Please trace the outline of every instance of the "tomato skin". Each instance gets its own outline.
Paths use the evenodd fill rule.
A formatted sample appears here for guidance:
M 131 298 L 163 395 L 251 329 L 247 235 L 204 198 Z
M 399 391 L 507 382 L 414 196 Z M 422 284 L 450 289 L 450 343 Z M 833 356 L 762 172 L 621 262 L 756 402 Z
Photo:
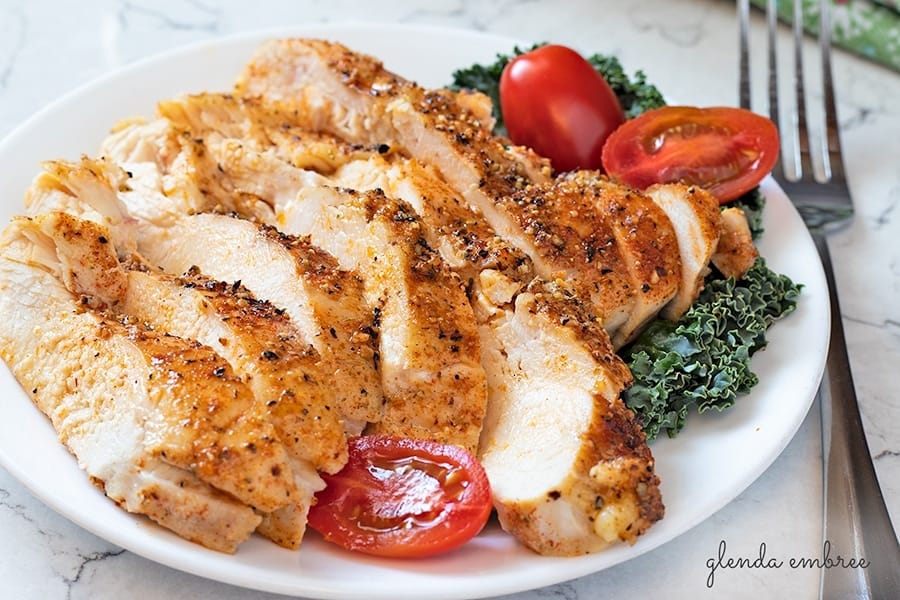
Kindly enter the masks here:
M 308 525 L 323 535 L 324 539 L 350 550 L 384 557 L 405 558 L 422 558 L 447 552 L 460 546 L 480 532 L 489 518 L 492 508 L 489 484 L 483 468 L 472 455 L 460 447 L 433 442 L 385 435 L 366 435 L 349 440 L 349 459 L 344 468 L 334 475 L 322 474 L 327 487 L 316 494 L 316 503 L 309 511 Z
M 656 183 L 681 182 L 697 185 L 710 191 L 723 204 L 735 199 L 755 187 L 773 167 L 777 158 L 780 144 L 777 128 L 771 120 L 744 109 L 725 107 L 702 108 L 681 106 L 667 106 L 646 112 L 624 124 L 609 136 L 603 148 L 602 159 L 605 170 L 612 177 L 628 185 L 642 189 Z
M 559 172 L 577 169 L 598 169 L 602 166 L 601 151 L 607 136 L 625 120 L 624 112 L 615 94 L 603 77 L 576 51 L 562 45 L 545 45 L 512 59 L 503 70 L 500 81 L 500 96 L 501 112 L 510 138 L 515 144 L 527 146 L 549 159 L 554 169 Z

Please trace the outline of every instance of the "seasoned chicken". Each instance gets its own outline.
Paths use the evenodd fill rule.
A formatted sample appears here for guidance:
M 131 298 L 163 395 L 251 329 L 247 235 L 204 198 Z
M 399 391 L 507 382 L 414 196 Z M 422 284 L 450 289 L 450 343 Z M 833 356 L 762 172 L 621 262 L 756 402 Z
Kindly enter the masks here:
M 490 101 L 482 94 L 425 89 L 386 70 L 380 62 L 334 43 L 316 40 L 278 40 L 263 44 L 239 78 L 233 94 L 196 94 L 161 102 L 153 119 L 122 122 L 102 146 L 103 159 L 48 163 L 28 195 L 30 243 L 48 253 L 41 265 L 81 313 L 145 323 L 216 358 L 271 432 L 284 457 L 284 473 L 294 489 L 276 506 L 253 507 L 240 535 L 256 530 L 288 548 L 299 545 L 311 496 L 321 483 L 314 470 L 333 471 L 345 460 L 345 433 L 388 433 L 457 444 L 477 453 L 488 473 L 500 524 L 527 546 L 542 554 L 573 555 L 596 551 L 617 540 L 631 543 L 664 514 L 654 461 L 639 425 L 620 397 L 632 377 L 614 349 L 632 340 L 659 311 L 675 319 L 698 294 L 711 256 L 720 256 L 724 269 L 740 270 L 749 252 L 739 218 L 722 219 L 699 190 L 669 185 L 645 196 L 588 171 L 553 176 L 548 161 L 493 134 Z M 184 477 L 154 468 L 155 481 L 173 481 L 228 498 L 235 492 L 207 479 L 191 465 L 164 464 Z M 195 534 L 180 514 L 173 514 L 176 531 Z M 227 513 L 218 505 L 208 509 L 210 522 Z M 251 503 L 235 495 L 236 510 Z
M 487 392 L 484 371 L 480 363 L 480 348 L 474 316 L 462 283 L 424 239 L 420 222 L 407 204 L 390 200 L 378 192 L 358 193 L 326 187 L 300 189 L 295 200 L 277 208 L 279 221 L 283 230 L 311 236 L 313 243 L 332 253 L 344 268 L 357 270 L 364 276 L 367 299 L 378 311 L 379 366 L 385 399 L 384 414 L 379 422 L 370 427 L 370 431 L 457 444 L 475 453 L 485 410 Z
M 473 451 L 477 446 L 486 395 L 483 370 L 480 366 L 474 318 L 460 281 L 448 270 L 438 254 L 430 249 L 413 212 L 374 193 L 360 199 L 347 192 L 325 191 L 322 175 L 297 168 L 279 157 L 277 152 L 261 143 L 266 131 L 265 123 L 248 124 L 247 110 L 228 97 L 209 96 L 170 104 L 166 110 L 187 120 L 192 139 L 204 141 L 205 153 L 215 165 L 214 172 L 232 185 L 235 194 L 255 196 L 277 212 L 272 220 L 282 231 L 309 236 L 313 243 L 334 255 L 343 269 L 363 274 L 366 298 L 377 314 L 378 363 L 385 400 L 384 413 L 368 430 L 456 443 Z M 248 142 L 222 136 L 249 128 L 260 133 Z M 151 255 L 152 260 L 172 269 L 171 258 Z M 153 243 L 154 247 L 172 248 L 172 243 Z M 271 118 L 272 112 L 264 111 L 260 118 Z M 250 110 L 250 118 L 259 112 Z
M 424 234 L 429 244 L 438 250 L 446 262 L 466 281 L 477 282 L 481 273 L 486 270 L 496 271 L 512 282 L 520 282 L 515 291 L 535 277 L 531 261 L 526 255 L 506 242 L 440 178 L 435 170 L 415 160 L 396 155 L 370 154 L 366 159 L 349 161 L 336 170 L 328 179 L 337 186 L 363 190 L 383 190 L 387 195 L 408 203 L 422 220 Z M 506 302 L 513 296 L 508 295 Z
M 741 208 L 731 206 L 721 210 L 720 234 L 716 250 L 711 259 L 712 263 L 724 276 L 739 279 L 751 268 L 759 255 L 758 251 L 754 244 L 746 216 Z
M 441 255 L 466 280 L 486 268 L 498 269 L 527 283 L 533 276 L 527 256 L 496 237 L 489 225 L 474 211 L 440 178 L 435 170 L 416 161 L 403 158 L 386 145 L 365 146 L 350 144 L 330 135 L 296 127 L 296 114 L 285 112 L 262 99 L 219 94 L 204 94 L 183 97 L 160 104 L 160 112 L 175 125 L 189 132 L 192 139 L 203 141 L 221 177 L 230 179 L 240 194 L 254 194 L 272 206 L 280 206 L 301 187 L 314 187 L 323 184 L 362 190 L 391 189 L 390 195 L 410 203 L 427 224 L 424 232 L 430 245 L 451 243 Z M 273 184 L 271 174 L 285 172 L 285 162 L 306 172 L 276 178 L 282 185 Z M 266 180 L 267 190 L 260 190 L 257 181 Z M 474 260 L 478 266 L 474 271 L 464 271 Z M 289 139 L 284 139 L 284 131 L 290 132 Z M 291 152 L 284 152 L 285 144 Z
M 592 171 L 576 171 L 558 178 L 553 185 L 559 194 L 584 198 L 589 201 L 613 234 L 635 293 L 635 300 L 622 324 L 613 328 L 607 320 L 604 325 L 610 334 L 615 347 L 620 348 L 633 339 L 676 295 L 681 277 L 682 265 L 676 232 L 665 212 L 648 197 L 637 191 L 614 183 Z
M 134 168 L 143 165 L 146 179 L 130 178 L 122 170 L 104 162 L 101 177 L 93 161 L 48 163 L 29 191 L 30 197 L 44 199 L 32 205 L 44 209 L 63 207 L 77 215 L 110 225 L 117 246 L 137 249 L 144 260 L 173 274 L 182 274 L 196 266 L 204 275 L 229 283 L 240 282 L 258 298 L 263 298 L 285 311 L 306 342 L 320 355 L 314 379 L 326 388 L 339 417 L 345 417 L 348 433 L 359 434 L 365 423 L 380 420 L 382 397 L 374 359 L 373 314 L 363 297 L 362 282 L 356 274 L 338 268 L 337 261 L 302 238 L 289 237 L 269 227 L 223 215 L 179 212 L 177 203 L 153 185 L 161 183 L 152 157 L 142 156 L 142 162 L 128 163 Z M 132 145 L 149 148 L 153 143 L 140 144 L 133 131 Z M 87 178 L 93 185 L 87 189 L 79 183 Z M 130 207 L 137 206 L 138 218 L 131 215 Z M 182 175 L 169 175 L 171 181 L 178 181 Z
M 235 90 L 244 95 L 261 95 L 284 111 L 293 110 L 294 119 L 312 130 L 330 132 L 347 142 L 395 146 L 417 160 L 434 168 L 456 193 L 502 238 L 529 258 L 538 277 L 573 287 L 582 301 L 589 302 L 612 335 L 627 322 L 640 304 L 639 292 L 611 224 L 590 200 L 551 180 L 549 164 L 493 134 L 479 118 L 484 112 L 471 112 L 469 102 L 460 102 L 456 93 L 446 90 L 426 90 L 388 71 L 376 59 L 323 40 L 275 40 L 262 45 L 239 79 Z M 647 320 L 647 311 L 638 310 L 639 316 L 627 325 L 625 339 Z
M 647 189 L 646 193 L 668 216 L 676 233 L 681 261 L 680 282 L 676 295 L 663 309 L 660 314 L 667 319 L 676 320 L 685 312 L 696 299 L 703 287 L 704 280 L 709 271 L 710 260 L 716 251 L 720 232 L 720 213 L 717 200 L 713 195 L 700 188 L 683 184 L 658 184 Z
M 56 250 L 28 219 L 18 218 L 3 232 L 0 255 L 0 311 L 17 317 L 0 322 L 0 353 L 37 406 L 48 416 L 61 439 L 94 481 L 125 509 L 146 515 L 183 536 L 218 550 L 232 551 L 261 521 L 252 508 L 269 513 L 288 504 L 296 491 L 287 452 L 255 402 L 249 389 L 236 377 L 229 365 L 206 346 L 154 331 L 132 320 L 118 319 L 85 306 L 59 280 L 60 262 Z
M 553 555 L 575 555 L 596 551 L 619 539 L 631 543 L 664 514 L 652 456 L 639 425 L 618 395 L 632 380 L 627 368 L 614 353 L 598 323 L 577 312 L 577 305 L 565 297 L 565 291 L 551 284 L 537 284 L 515 298 L 515 310 L 498 312 L 494 318 L 480 325 L 491 399 L 478 455 L 488 474 L 502 527 L 538 553 Z
M 158 114 L 176 128 L 188 131 L 192 137 L 214 144 L 226 139 L 238 140 L 258 151 L 270 150 L 280 159 L 297 168 L 325 174 L 329 174 L 350 160 L 367 157 L 372 151 L 384 154 L 391 150 L 386 145 L 364 146 L 359 144 L 337 143 L 334 137 L 304 128 L 293 122 L 290 116 L 275 108 L 262 98 L 244 97 L 227 94 L 204 93 L 184 96 L 159 103 Z
M 139 248 L 148 261 L 172 273 L 182 273 L 195 266 L 206 275 L 222 281 L 234 282 L 239 281 L 257 297 L 265 299 L 286 313 L 321 357 L 316 379 L 324 385 L 337 412 L 346 419 L 349 433 L 358 434 L 366 422 L 376 422 L 382 419 L 383 401 L 380 377 L 376 368 L 376 316 L 363 295 L 362 281 L 356 273 L 341 268 L 334 258 L 311 244 L 308 238 L 286 235 L 269 227 L 233 217 L 213 214 L 198 214 L 184 217 L 171 227 L 144 232 Z
M 489 299 L 479 317 L 490 398 L 480 454 L 496 487 L 495 502 L 503 524 L 528 546 L 545 553 L 568 554 L 592 551 L 617 538 L 630 540 L 663 515 L 651 457 L 633 417 L 616 396 L 628 380 L 627 371 L 614 355 L 596 314 L 613 330 L 625 324 L 637 300 L 633 274 L 616 241 L 617 226 L 601 218 L 594 204 L 571 189 L 554 189 L 539 164 L 509 150 L 504 141 L 493 137 L 445 92 L 425 92 L 383 70 L 377 62 L 325 43 L 292 40 L 264 45 L 237 85 L 240 93 L 262 93 L 295 108 L 308 127 L 332 133 L 349 142 L 372 143 L 382 140 L 433 168 L 450 185 L 434 187 L 431 195 L 420 177 L 407 181 L 388 175 L 374 180 L 393 182 L 389 189 L 415 206 L 449 263 L 470 273 Z M 462 228 L 470 246 L 502 240 L 513 250 L 506 255 L 527 257 L 518 264 L 537 275 L 536 290 L 550 285 L 559 301 L 552 304 L 544 294 L 521 294 L 518 278 L 476 265 L 447 227 L 453 217 L 460 225 L 472 220 L 465 213 L 483 222 L 482 227 Z M 581 408 L 567 425 L 580 433 L 564 444 L 550 435 L 558 423 L 551 403 L 566 395 L 578 395 Z M 547 442 L 565 447 L 569 462 L 523 453 L 529 447 L 526 424 L 547 435 Z M 343 183 L 366 187 L 364 168 L 357 169 L 354 183 L 348 162 L 334 175 Z M 505 476 L 515 463 L 518 474 L 531 458 L 536 471 L 553 473 L 549 478 Z M 445 191 L 465 200 L 465 211 L 453 210 Z M 593 310 L 577 311 L 577 300 L 567 292 L 581 293 Z M 594 501 L 610 501 L 609 511 L 599 515 Z M 572 375 L 569 356 L 578 364 L 582 370 L 579 378 Z M 537 508 L 549 498 L 558 499 L 551 511 Z M 602 429 L 616 415 L 614 431 Z M 635 274 L 640 273 L 636 258 L 629 263 Z M 671 292 L 664 291 L 655 301 L 662 303 Z M 534 487 L 515 488 L 534 479 Z M 670 275 L 662 288 L 673 288 Z M 641 477 L 630 477 L 639 464 Z M 519 343 L 519 353 L 505 344 Z M 560 356 L 560 365 L 549 358 Z M 596 529 L 589 525 L 600 518 Z
M 176 278 L 132 262 L 130 271 L 120 265 L 107 228 L 62 212 L 55 212 L 35 217 L 34 224 L 55 245 L 57 256 L 75 258 L 61 261 L 62 279 L 68 282 L 73 293 L 85 296 L 89 304 L 99 305 L 149 324 L 156 329 L 205 344 L 224 357 L 251 389 L 258 405 L 274 426 L 289 455 L 298 490 L 289 506 L 276 512 L 285 512 L 294 519 L 281 516 L 274 520 L 281 528 L 267 526 L 273 519 L 264 516 L 264 533 L 286 547 L 299 548 L 305 528 L 305 516 L 316 491 L 325 488 L 315 469 L 336 473 L 346 461 L 347 449 L 342 422 L 327 404 L 324 391 L 312 376 L 318 356 L 312 348 L 300 343 L 298 333 L 287 318 L 267 303 L 258 301 L 239 286 L 214 281 L 192 272 Z
M 118 193 L 129 190 L 129 176 L 120 166 L 108 160 L 83 157 L 79 162 L 55 161 L 46 161 L 25 194 L 25 207 L 27 215 L 37 215 L 53 211 L 67 212 L 106 226 L 113 234 L 122 252 L 133 252 L 136 246 L 136 221 L 120 198 Z
M 120 192 L 129 214 L 147 224 L 160 227 L 168 226 L 182 215 L 209 211 L 226 212 L 238 211 L 259 220 L 271 217 L 270 208 L 251 195 L 236 194 L 229 182 L 216 172 L 214 161 L 210 160 L 202 143 L 191 136 L 189 132 L 175 127 L 163 118 L 151 121 L 133 120 L 120 124 L 101 146 L 103 156 L 119 165 L 132 176 Z
M 534 280 L 523 294 L 514 277 L 528 272 L 528 260 L 503 261 L 517 253 L 492 234 L 488 225 L 474 218 L 441 183 L 414 161 L 395 161 L 388 167 L 377 168 L 380 158 L 371 158 L 366 164 L 350 162 L 335 173 L 345 182 L 363 183 L 367 175 L 385 189 L 402 197 L 418 210 L 437 247 L 457 265 L 458 272 L 474 274 L 469 298 L 483 308 L 476 311 L 489 391 L 488 408 L 478 454 L 488 473 L 501 524 L 538 553 L 567 555 L 593 551 L 617 539 L 632 541 L 663 514 L 651 456 L 639 428 L 617 395 L 630 381 L 630 373 L 614 353 L 601 324 L 558 286 Z M 606 503 L 605 511 L 597 511 L 597 498 Z M 491 253 L 471 252 L 466 248 L 491 249 Z M 509 295 L 497 293 L 497 288 L 510 290 Z M 624 456 L 629 458 L 617 463 L 612 458 Z

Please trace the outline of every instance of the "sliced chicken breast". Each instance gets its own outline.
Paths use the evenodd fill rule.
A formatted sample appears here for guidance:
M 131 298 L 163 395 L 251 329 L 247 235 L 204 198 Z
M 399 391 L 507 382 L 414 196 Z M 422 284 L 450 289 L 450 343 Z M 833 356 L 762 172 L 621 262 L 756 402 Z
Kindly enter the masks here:
M 635 290 L 635 300 L 621 324 L 613 329 L 608 321 L 604 324 L 611 336 L 614 347 L 619 348 L 631 341 L 672 299 L 678 291 L 682 267 L 676 233 L 666 213 L 648 197 L 638 191 L 613 183 L 594 171 L 576 171 L 560 177 L 553 183 L 556 193 L 585 199 L 609 227 L 621 252 L 622 262 Z
M 318 355 L 314 348 L 302 342 L 299 333 L 285 314 L 267 302 L 258 300 L 239 284 L 230 284 L 205 277 L 195 268 L 180 276 L 169 275 L 134 260 L 121 265 L 107 228 L 63 212 L 52 212 L 32 218 L 35 225 L 55 245 L 64 281 L 72 292 L 86 297 L 83 301 L 119 312 L 147 323 L 159 330 L 207 345 L 225 358 L 250 387 L 264 411 L 269 416 L 284 444 L 295 459 L 309 461 L 318 469 L 333 473 L 343 467 L 347 457 L 346 439 L 341 420 L 328 404 L 324 389 L 316 379 Z
M 295 121 L 313 130 L 329 132 L 351 143 L 396 145 L 418 161 L 435 167 L 443 179 L 486 221 L 497 234 L 530 258 L 536 274 L 548 281 L 558 280 L 578 288 L 578 294 L 591 304 L 613 333 L 625 323 L 635 306 L 637 293 L 611 228 L 585 199 L 550 186 L 549 164 L 493 134 L 455 93 L 447 90 L 425 90 L 385 69 L 378 60 L 330 42 L 292 39 L 272 41 L 261 46 L 238 80 L 236 90 L 243 95 L 263 95 L 270 101 L 295 109 Z
M 759 255 L 754 243 L 748 222 L 744 211 L 738 207 L 731 206 L 721 210 L 720 234 L 716 250 L 711 259 L 716 268 L 726 277 L 740 279 L 752 267 Z
M 216 143 L 224 139 L 237 139 L 259 151 L 271 149 L 280 159 L 297 168 L 329 175 L 346 162 L 365 156 L 373 152 L 384 154 L 390 151 L 390 147 L 384 145 L 370 146 L 347 143 L 335 143 L 335 137 L 296 126 L 290 114 L 285 114 L 262 98 L 237 96 L 230 94 L 203 93 L 185 96 L 162 102 L 158 106 L 159 115 L 177 128 L 190 131 L 192 137 Z
M 28 194 L 43 199 L 39 205 L 46 210 L 59 206 L 83 217 L 109 225 L 119 249 L 133 247 L 150 264 L 177 275 L 196 267 L 205 275 L 229 283 L 241 282 L 258 298 L 263 298 L 285 311 L 306 342 L 320 355 L 315 380 L 329 389 L 329 397 L 339 417 L 346 417 L 347 432 L 358 435 L 365 423 L 380 419 L 382 397 L 374 360 L 373 315 L 363 297 L 362 280 L 355 274 L 340 269 L 334 259 L 303 239 L 284 235 L 270 227 L 223 215 L 179 213 L 177 203 L 160 191 L 153 160 L 142 163 L 152 177 L 137 182 L 117 166 L 104 176 L 92 178 L 93 188 L 84 188 L 79 182 L 92 172 L 89 163 L 54 163 L 52 174 L 43 174 L 37 178 Z M 138 206 L 139 218 L 132 217 L 128 208 Z
M 491 236 L 490 228 L 453 200 L 455 196 L 413 161 L 393 160 L 387 165 L 382 157 L 372 157 L 367 162 L 351 161 L 336 171 L 334 179 L 359 186 L 380 187 L 405 199 L 421 213 L 422 221 L 437 248 L 463 272 L 471 274 L 470 300 L 482 308 L 476 311 L 488 385 L 488 406 L 478 453 L 489 475 L 501 524 L 534 550 L 547 554 L 568 555 L 594 551 L 618 539 L 631 542 L 664 514 L 651 455 L 639 426 L 617 395 L 632 380 L 627 368 L 613 351 L 608 336 L 598 321 L 563 287 L 534 279 L 526 290 L 503 274 L 527 274 L 527 261 L 515 261 L 502 270 L 494 269 L 496 257 L 515 256 L 498 238 Z M 664 298 L 657 300 L 656 311 L 673 295 L 678 274 L 673 274 Z M 471 248 L 497 248 L 500 253 L 469 253 L 461 241 Z M 500 280 L 515 286 L 508 295 L 496 293 Z M 657 210 L 663 229 L 669 221 Z M 617 222 L 623 230 L 628 220 L 620 216 Z M 598 511 L 598 498 L 606 508 Z
M 646 193 L 667 215 L 674 228 L 678 241 L 679 254 L 681 259 L 680 282 L 676 296 L 660 311 L 663 317 L 676 321 L 690 306 L 696 299 L 703 287 L 704 280 L 709 271 L 710 260 L 716 251 L 720 232 L 720 212 L 718 202 L 715 197 L 700 188 L 683 184 L 658 184 L 647 189 Z
M 147 515 L 184 536 L 219 550 L 231 551 L 260 523 L 252 508 L 270 512 L 288 504 L 296 491 L 286 450 L 253 401 L 252 396 L 227 363 L 205 346 L 153 331 L 136 322 L 121 320 L 83 306 L 58 278 L 59 266 L 55 248 L 43 243 L 32 220 L 16 219 L 3 234 L 0 264 L 0 304 L 4 313 L 18 316 L 0 323 L 0 352 L 35 404 L 49 417 L 62 442 L 73 452 L 82 467 L 113 499 L 132 511 Z
M 491 398 L 478 454 L 489 477 L 501 526 L 538 553 L 549 555 L 575 555 L 597 551 L 619 539 L 631 543 L 664 514 L 653 458 L 638 424 L 618 395 L 630 381 L 630 373 L 609 346 L 597 342 L 605 338 L 599 324 L 571 311 L 575 305 L 565 300 L 561 289 L 546 283 L 516 296 L 515 310 L 498 312 L 491 320 L 480 325 Z
M 407 202 L 422 220 L 424 234 L 430 245 L 438 250 L 446 262 L 466 281 L 478 282 L 480 274 L 486 270 L 496 271 L 512 282 L 517 282 L 516 291 L 534 277 L 534 269 L 528 256 L 499 237 L 487 222 L 461 199 L 459 195 L 446 184 L 435 170 L 415 160 L 395 155 L 388 157 L 382 154 L 370 154 L 366 159 L 349 161 L 336 170 L 328 179 L 335 185 L 361 190 L 382 190 L 389 196 Z M 512 300 L 510 294 L 505 301 Z
M 388 404 L 385 418 L 371 429 L 458 443 L 477 451 L 489 473 L 501 524 L 529 547 L 544 554 L 569 555 L 595 551 L 617 540 L 631 542 L 664 514 L 652 457 L 634 417 L 618 397 L 631 378 L 603 328 L 626 340 L 672 295 L 674 274 L 655 272 L 646 265 L 657 245 L 642 246 L 637 236 L 662 232 L 662 245 L 671 244 L 674 232 L 646 198 L 636 214 L 622 215 L 623 191 L 586 178 L 551 182 L 549 163 L 490 134 L 489 106 L 483 96 L 424 90 L 384 70 L 379 62 L 332 43 L 307 40 L 281 40 L 264 45 L 238 81 L 237 96 L 196 95 L 160 105 L 167 137 L 152 144 L 161 156 L 139 162 L 159 174 L 151 189 L 215 198 L 215 205 L 303 234 L 335 256 L 336 265 L 361 273 L 365 298 L 376 311 L 377 354 Z M 150 251 L 170 244 L 175 228 L 154 238 L 141 234 Z M 460 404 L 474 390 L 479 390 L 481 404 Z M 188 217 L 178 216 L 176 227 L 186 236 Z M 369 189 L 364 195 L 322 184 Z M 439 399 L 435 408 L 421 409 L 425 397 Z M 458 274 L 447 284 L 447 264 Z M 214 261 L 244 260 L 243 253 Z M 190 219 L 228 217 L 193 214 Z M 182 272 L 195 262 L 183 260 Z
M 298 92 L 299 105 L 311 115 L 309 124 L 351 141 L 394 140 L 414 157 L 432 166 L 465 198 L 469 210 L 483 217 L 489 227 L 533 261 L 537 284 L 553 286 L 558 308 L 545 295 L 511 292 L 515 308 L 494 308 L 483 313 L 480 327 L 490 399 L 479 453 L 494 483 L 496 505 L 504 526 L 530 547 L 542 553 L 571 554 L 593 551 L 616 539 L 631 540 L 663 515 L 652 458 L 637 424 L 616 395 L 628 379 L 627 371 L 614 354 L 604 331 L 590 311 L 576 311 L 571 292 L 563 285 L 566 276 L 592 285 L 598 301 L 616 300 L 604 309 L 610 329 L 623 324 L 634 299 L 630 274 L 616 244 L 615 227 L 602 221 L 589 226 L 578 218 L 596 219 L 596 208 L 575 195 L 552 192 L 552 200 L 531 202 L 542 172 L 521 168 L 522 162 L 486 142 L 483 127 L 454 118 L 452 102 L 438 92 L 428 95 L 427 115 L 418 114 L 406 97 L 407 83 L 393 78 L 376 64 L 344 54 L 322 60 L 294 54 L 295 41 L 263 48 L 246 71 L 237 89 L 254 93 Z M 603 283 L 608 296 L 600 297 L 598 279 L 613 274 L 612 266 L 585 274 L 579 261 L 565 261 L 603 250 L 610 244 L 580 244 L 594 237 L 613 243 L 604 258 L 613 262 L 618 284 Z M 561 426 L 553 404 L 559 396 L 577 396 L 574 407 L 563 409 L 572 419 Z M 334 85 L 336 64 L 354 73 L 345 91 Z M 355 128 L 376 114 L 387 118 L 394 128 Z M 453 242 L 445 237 L 443 248 L 461 264 L 466 253 L 452 250 Z M 497 270 L 483 269 L 476 279 L 489 283 L 497 278 Z M 424 204 L 405 195 L 431 225 Z M 537 444 L 522 431 L 535 431 L 546 443 Z M 346 183 L 352 162 L 336 171 Z M 273 57 L 284 51 L 291 57 L 279 66 Z M 553 254 L 575 241 L 565 257 Z M 608 500 L 607 510 L 599 512 L 595 503 Z M 547 447 L 565 449 L 547 457 Z M 535 473 L 521 471 L 527 464 L 534 464 Z M 607 398 L 598 399 L 598 390 L 610 392 Z M 357 171 L 359 181 L 366 179 L 364 170 Z M 294 96 L 283 94 L 286 103 Z
M 294 201 L 278 208 L 278 219 L 283 230 L 310 236 L 314 244 L 332 253 L 344 268 L 357 270 L 364 276 L 366 298 L 378 311 L 379 366 L 385 399 L 384 415 L 369 431 L 456 444 L 475 452 L 486 405 L 486 386 L 475 319 L 462 282 L 427 244 L 417 217 L 408 205 L 388 199 L 379 192 L 358 193 L 326 187 L 301 189 Z
M 380 377 L 376 368 L 376 316 L 363 295 L 362 281 L 356 273 L 341 268 L 334 258 L 312 245 L 307 238 L 286 235 L 271 228 L 234 217 L 211 214 L 198 214 L 184 217 L 172 227 L 145 232 L 139 248 L 148 261 L 172 273 L 183 273 L 195 266 L 204 274 L 222 281 L 240 282 L 256 296 L 265 299 L 284 311 L 321 356 L 317 379 L 325 386 L 338 413 L 346 419 L 349 433 L 358 435 L 365 423 L 381 421 L 383 405 Z

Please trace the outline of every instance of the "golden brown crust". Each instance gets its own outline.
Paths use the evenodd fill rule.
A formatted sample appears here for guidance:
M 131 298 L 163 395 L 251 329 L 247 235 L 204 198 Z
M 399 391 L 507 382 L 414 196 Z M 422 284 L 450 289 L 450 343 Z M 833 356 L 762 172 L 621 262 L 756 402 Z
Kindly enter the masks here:
M 381 387 L 377 377 L 378 353 L 378 319 L 364 297 L 364 282 L 359 273 L 341 268 L 334 257 L 311 243 L 309 236 L 287 234 L 269 225 L 258 224 L 262 236 L 287 251 L 293 259 L 297 274 L 307 285 L 310 306 L 316 313 L 325 330 L 326 340 L 333 351 L 327 358 L 340 372 L 340 379 L 330 383 L 338 384 L 341 396 L 336 402 L 341 413 L 346 417 L 364 422 L 376 422 L 381 420 L 383 411 Z
M 721 210 L 721 231 L 715 253 L 712 258 L 712 262 L 724 276 L 739 279 L 752 267 L 759 255 L 758 251 L 754 244 L 751 232 L 745 214 L 741 208 L 732 206 Z
M 637 297 L 635 307 L 623 325 L 610 332 L 615 347 L 619 348 L 635 337 L 649 321 L 656 317 L 664 305 L 670 301 L 677 291 L 682 267 L 677 236 L 666 213 L 649 198 L 638 191 L 609 181 L 605 176 L 593 171 L 576 171 L 557 179 L 556 185 L 570 189 L 573 194 L 580 195 L 592 203 L 600 216 L 610 227 L 615 236 L 623 258 L 624 267 L 630 275 Z
M 615 329 L 624 320 L 634 304 L 637 291 L 620 247 L 613 227 L 578 186 L 569 185 L 563 180 L 544 185 L 530 185 L 496 201 L 502 203 L 509 217 L 515 219 L 544 266 L 542 275 L 550 281 L 558 280 L 575 290 L 577 295 L 592 304 L 594 310 L 608 329 Z
M 240 342 L 241 362 L 259 403 L 272 422 L 281 440 L 291 453 L 309 460 L 318 468 L 331 473 L 340 469 L 346 461 L 347 451 L 342 420 L 328 402 L 325 393 L 325 382 L 318 381 L 319 370 L 315 367 L 320 357 L 312 346 L 304 342 L 285 313 L 266 301 L 258 300 L 238 282 L 230 283 L 216 281 L 202 275 L 195 267 L 176 279 L 179 285 L 194 290 L 202 295 Z
M 463 283 L 426 241 L 420 221 L 408 203 L 387 199 L 381 191 L 360 192 L 341 190 L 342 206 L 358 208 L 363 212 L 371 236 L 366 245 L 372 261 L 361 269 L 366 282 L 367 297 L 378 310 L 375 326 L 379 336 L 383 389 L 385 396 L 384 412 L 380 421 L 371 425 L 367 431 L 412 437 L 459 445 L 475 452 L 486 406 L 486 387 L 480 363 L 480 345 L 474 316 L 466 297 Z M 402 358 L 397 355 L 396 343 L 403 343 Z
M 150 377 L 166 384 L 153 389 L 160 419 L 147 423 L 148 432 L 159 441 L 156 451 L 165 461 L 192 470 L 202 479 L 267 513 L 289 503 L 296 490 L 285 450 L 265 415 L 257 408 L 252 394 L 224 360 L 205 346 L 166 334 L 160 334 L 124 317 L 115 317 L 106 326 L 121 322 L 127 336 L 144 354 L 151 369 Z
M 401 169 L 403 181 L 414 185 L 417 193 L 421 199 L 420 217 L 428 235 L 433 238 L 432 245 L 449 241 L 453 248 L 455 256 L 461 259 L 456 269 L 464 279 L 472 279 L 485 269 L 497 270 L 514 281 L 527 282 L 533 275 L 533 268 L 527 255 L 500 238 L 489 224 L 431 169 L 416 160 L 397 157 L 389 163 Z

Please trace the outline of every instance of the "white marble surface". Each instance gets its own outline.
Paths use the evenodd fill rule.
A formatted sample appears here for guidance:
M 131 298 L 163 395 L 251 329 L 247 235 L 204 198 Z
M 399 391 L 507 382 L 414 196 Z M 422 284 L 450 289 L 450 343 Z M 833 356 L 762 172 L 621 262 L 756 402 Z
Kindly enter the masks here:
M 241 31 L 300 23 L 343 21 L 372 21 L 440 24 L 488 31 L 526 39 L 559 41 L 583 50 L 618 54 L 629 71 L 640 68 L 671 98 L 694 104 L 734 104 L 736 93 L 735 9 L 732 2 L 711 0 L 578 0 L 563 4 L 546 0 L 439 0 L 431 2 L 340 0 L 321 1 L 85 0 L 76 3 L 16 0 L 0 0 L 0 138 L 35 111 L 71 88 L 135 60 L 180 45 Z M 857 215 L 851 227 L 831 239 L 853 366 L 870 446 L 894 522 L 900 525 L 900 408 L 895 383 L 900 354 L 900 167 L 900 75 L 839 52 L 834 62 L 840 91 L 839 110 L 850 180 L 857 203 Z M 821 459 L 818 407 L 814 406 L 804 425 L 780 458 L 736 500 L 676 540 L 620 566 L 578 580 L 505 597 L 509 600 L 627 598 L 813 598 L 817 587 L 818 573 L 788 568 L 719 570 L 712 590 L 707 588 L 708 562 L 724 539 L 730 554 L 754 557 L 765 542 L 768 556 L 809 556 L 820 551 Z M 4 470 L 0 468 L 0 599 L 65 599 L 276 598 L 270 595 L 210 581 L 161 566 L 98 539 L 50 510 Z

